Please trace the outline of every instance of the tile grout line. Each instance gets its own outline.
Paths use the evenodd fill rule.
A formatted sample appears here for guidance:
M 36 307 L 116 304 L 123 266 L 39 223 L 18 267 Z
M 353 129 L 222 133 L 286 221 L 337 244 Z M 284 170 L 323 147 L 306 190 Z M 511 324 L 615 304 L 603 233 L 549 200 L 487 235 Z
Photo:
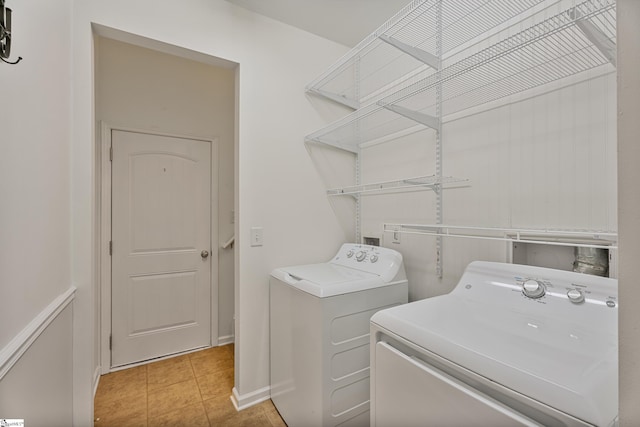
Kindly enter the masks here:
M 188 359 L 196 385 L 200 398 L 200 402 L 201 406 L 205 413 L 206 418 L 209 425 L 211 427 L 211 421 L 204 405 L 204 400 L 202 396 L 202 392 L 200 387 L 200 383 L 196 374 L 195 369 L 193 366 L 192 359 L 191 355 L 189 355 Z
M 145 364 L 145 373 L 146 393 L 146 413 L 145 426 L 149 427 L 149 376 L 148 372 L 149 368 L 149 364 Z

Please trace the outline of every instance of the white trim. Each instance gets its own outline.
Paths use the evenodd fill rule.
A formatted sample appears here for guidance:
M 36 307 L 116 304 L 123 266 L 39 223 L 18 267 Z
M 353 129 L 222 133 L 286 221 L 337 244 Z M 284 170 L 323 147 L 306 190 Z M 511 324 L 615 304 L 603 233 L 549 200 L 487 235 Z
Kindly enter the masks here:
M 218 337 L 217 342 L 218 342 L 217 346 L 222 346 L 232 344 L 235 342 L 235 336 L 233 335 L 225 335 L 227 336 L 222 336 Z
M 42 311 L 17 335 L 0 351 L 0 381 L 8 373 L 15 364 L 43 332 L 69 304 L 75 297 L 76 288 L 72 286 L 56 298 Z
M 97 243 L 97 250 L 100 255 L 100 327 L 100 359 L 101 373 L 106 374 L 114 371 L 111 366 L 111 351 L 109 347 L 111 332 L 111 313 L 112 309 L 111 292 L 111 256 L 109 252 L 109 242 L 111 238 L 111 196 L 112 190 L 111 185 L 112 179 L 111 172 L 110 150 L 112 143 L 112 131 L 114 130 L 205 141 L 211 143 L 211 226 L 210 259 L 212 260 L 210 273 L 211 277 L 211 323 L 210 345 L 215 347 L 220 345 L 218 318 L 219 308 L 219 271 L 218 256 L 219 226 L 218 222 L 219 210 L 219 137 L 215 136 L 207 137 L 150 130 L 127 126 L 113 125 L 100 120 L 100 143 L 97 152 L 100 158 L 97 162 L 101 168 L 97 175 L 101 181 L 98 187 L 100 191 L 99 224 L 100 236 Z M 136 363 L 125 367 L 137 366 Z M 227 343 L 232 343 L 233 338 Z
M 101 374 L 110 373 L 111 361 L 111 353 L 109 346 L 111 331 L 111 258 L 109 252 L 109 242 L 111 238 L 111 171 L 110 158 L 111 136 L 112 127 L 101 120 L 100 125 L 100 149 L 95 152 L 101 157 L 96 163 L 102 167 L 96 175 L 100 181 L 100 194 L 96 196 L 100 200 L 99 217 L 99 225 L 100 233 L 96 243 L 100 259 L 100 281 L 99 285 L 100 305 L 100 358 Z
M 236 387 L 233 387 L 232 394 L 230 398 L 236 410 L 240 411 L 270 399 L 270 385 L 241 396 L 238 392 Z
M 93 397 L 95 398 L 96 393 L 98 388 L 101 375 L 101 367 L 99 364 L 94 371 L 93 382 Z

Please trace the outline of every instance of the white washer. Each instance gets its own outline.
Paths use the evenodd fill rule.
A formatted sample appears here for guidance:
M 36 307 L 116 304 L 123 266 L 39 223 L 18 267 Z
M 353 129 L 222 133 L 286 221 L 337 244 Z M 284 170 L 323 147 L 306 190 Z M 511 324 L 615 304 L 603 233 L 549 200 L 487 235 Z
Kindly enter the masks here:
M 371 316 L 379 310 L 406 303 L 408 298 L 408 287 L 401 254 L 391 249 L 353 244 L 344 244 L 333 259 L 324 263 L 281 268 L 274 270 L 270 281 L 270 335 L 271 397 L 280 414 L 289 427 L 326 426 L 369 426 L 369 360 L 370 348 L 369 329 Z
M 455 289 L 449 294 L 419 301 L 379 312 L 372 317 L 371 390 L 371 421 L 373 426 L 540 426 L 608 426 L 617 424 L 618 382 L 617 355 L 617 280 L 530 266 L 483 262 L 474 262 L 469 265 Z

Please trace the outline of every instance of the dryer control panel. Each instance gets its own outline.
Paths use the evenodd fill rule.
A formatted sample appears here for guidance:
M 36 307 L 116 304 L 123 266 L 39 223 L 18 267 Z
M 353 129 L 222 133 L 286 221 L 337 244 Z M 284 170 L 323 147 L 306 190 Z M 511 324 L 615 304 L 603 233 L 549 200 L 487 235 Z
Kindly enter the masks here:
M 518 311 L 525 311 L 531 315 L 563 317 L 569 315 L 583 323 L 596 326 L 600 323 L 606 322 L 617 317 L 616 310 L 619 303 L 618 299 L 617 280 L 609 278 L 532 266 L 476 261 L 468 266 L 459 283 L 451 293 L 465 299 L 490 306 L 496 304 L 506 306 Z

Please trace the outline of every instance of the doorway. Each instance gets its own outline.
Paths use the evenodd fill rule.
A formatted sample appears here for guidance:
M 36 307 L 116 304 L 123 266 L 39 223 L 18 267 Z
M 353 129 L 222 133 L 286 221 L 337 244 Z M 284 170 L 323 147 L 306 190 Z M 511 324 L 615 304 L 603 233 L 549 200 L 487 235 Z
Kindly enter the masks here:
M 96 118 L 102 122 L 97 170 L 100 199 L 97 203 L 100 253 L 100 345 L 101 373 L 107 373 L 126 363 L 126 359 L 111 359 L 110 341 L 117 347 L 117 337 L 111 337 L 112 317 L 124 315 L 119 312 L 112 316 L 111 259 L 108 253 L 108 244 L 111 239 L 111 178 L 108 143 L 114 131 L 128 132 L 211 142 L 211 191 L 209 256 L 205 262 L 210 264 L 210 316 L 206 346 L 214 346 L 234 342 L 234 250 L 230 247 L 221 247 L 234 236 L 234 183 L 235 167 L 234 154 L 235 132 L 235 94 L 236 65 L 202 55 L 191 58 L 166 53 L 178 53 L 175 47 L 169 48 L 142 38 L 133 40 L 136 45 L 105 37 L 95 36 L 95 84 Z M 178 316 L 165 329 L 179 329 L 192 322 Z M 175 349 L 166 349 L 143 357 L 164 357 L 174 353 Z M 141 314 L 146 310 L 138 307 L 134 313 Z M 195 252 L 200 261 L 203 248 Z M 153 48 L 141 47 L 138 42 L 146 46 L 148 41 Z M 151 328 L 148 323 L 143 330 Z

